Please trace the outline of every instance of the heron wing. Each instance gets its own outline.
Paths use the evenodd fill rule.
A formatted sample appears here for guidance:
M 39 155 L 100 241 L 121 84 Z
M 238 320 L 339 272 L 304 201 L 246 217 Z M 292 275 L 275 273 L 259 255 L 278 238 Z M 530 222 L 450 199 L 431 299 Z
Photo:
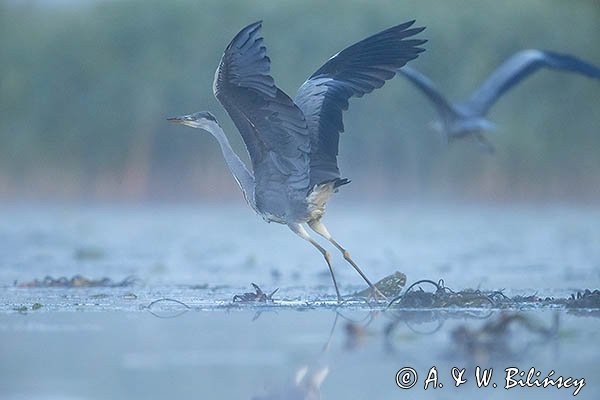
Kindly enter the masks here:
M 394 77 L 397 70 L 425 50 L 418 47 L 426 40 L 408 39 L 421 31 L 425 28 L 411 28 L 413 21 L 390 28 L 367 38 L 343 50 L 332 57 L 312 75 L 308 79 L 299 89 L 294 100 L 305 116 L 311 134 L 310 175 L 310 186 L 340 177 L 337 162 L 339 135 L 343 130 L 342 112 L 348 108 L 350 97 L 360 97 L 384 85 L 385 81 Z
M 430 79 L 419 71 L 408 66 L 404 66 L 397 71 L 404 76 L 418 88 L 422 91 L 427 98 L 431 101 L 442 119 L 447 120 L 452 116 L 456 114 L 454 108 L 441 93 Z
M 600 69 L 593 65 L 572 56 L 546 51 L 532 49 L 517 52 L 497 68 L 492 74 L 473 94 L 465 104 L 470 109 L 479 115 L 485 115 L 489 109 L 499 97 L 529 75 L 543 67 L 576 72 L 592 78 L 600 79 Z
M 236 35 L 226 49 L 216 72 L 213 88 L 216 97 L 226 110 L 240 132 L 250 156 L 256 181 L 257 191 L 261 190 L 260 186 L 274 188 L 276 184 L 286 182 L 283 186 L 301 190 L 308 188 L 309 178 L 309 161 L 310 141 L 307 124 L 301 111 L 288 96 L 275 85 L 274 80 L 270 75 L 270 60 L 267 56 L 260 31 L 263 22 L 259 21 L 244 28 Z

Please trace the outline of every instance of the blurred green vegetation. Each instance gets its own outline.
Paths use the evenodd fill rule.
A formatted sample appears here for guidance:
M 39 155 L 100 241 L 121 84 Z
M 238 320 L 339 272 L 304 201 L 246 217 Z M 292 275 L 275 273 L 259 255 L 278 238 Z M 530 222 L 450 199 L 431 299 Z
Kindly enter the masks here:
M 236 150 L 243 152 L 242 142 L 232 123 L 212 95 L 212 79 L 223 49 L 242 26 L 263 18 L 265 40 L 272 63 L 272 73 L 280 87 L 292 96 L 300 84 L 331 55 L 363 37 L 411 18 L 428 28 L 421 36 L 428 39 L 427 50 L 412 65 L 427 73 L 452 100 L 464 99 L 504 59 L 522 48 L 540 48 L 569 53 L 600 65 L 600 6 L 596 0 L 468 1 L 464 0 L 348 1 L 171 1 L 0 1 L 0 199 L 147 199 L 182 200 L 239 196 L 234 182 L 228 174 L 216 144 L 209 135 L 166 124 L 166 116 L 211 109 L 223 123 Z M 414 87 L 399 77 L 366 98 L 353 100 L 345 119 L 346 132 L 341 140 L 340 161 L 343 174 L 355 182 L 344 191 L 359 198 L 451 198 L 492 201 L 511 200 L 600 200 L 600 83 L 578 76 L 543 70 L 504 96 L 488 115 L 501 129 L 489 136 L 499 151 L 493 156 L 482 153 L 474 143 L 457 143 L 447 147 L 427 125 L 436 116 L 432 107 Z

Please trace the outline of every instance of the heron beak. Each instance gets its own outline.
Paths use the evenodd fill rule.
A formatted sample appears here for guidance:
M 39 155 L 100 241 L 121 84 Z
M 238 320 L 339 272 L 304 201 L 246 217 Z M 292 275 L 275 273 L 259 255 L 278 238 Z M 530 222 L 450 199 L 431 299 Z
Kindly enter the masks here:
M 175 124 L 182 125 L 194 128 L 194 123 L 188 115 L 184 115 L 184 116 L 173 117 L 167 118 L 167 121 L 171 122 Z
M 167 121 L 177 124 L 184 124 L 185 122 L 185 121 L 184 117 L 178 116 L 180 117 L 171 117 L 167 118 Z

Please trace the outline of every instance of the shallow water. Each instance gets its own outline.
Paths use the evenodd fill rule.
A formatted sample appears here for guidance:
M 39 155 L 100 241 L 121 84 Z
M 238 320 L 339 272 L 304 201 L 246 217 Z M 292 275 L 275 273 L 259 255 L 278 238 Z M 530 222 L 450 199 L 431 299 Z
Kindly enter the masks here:
M 542 380 L 553 369 L 557 375 L 585 378 L 586 383 L 576 398 L 599 399 L 600 320 L 597 312 L 527 307 L 525 311 L 471 310 L 394 310 L 359 302 L 337 307 L 330 278 L 321 255 L 282 226 L 265 223 L 242 206 L 180 207 L 66 207 L 2 206 L 0 214 L 0 399 L 96 399 L 117 398 L 312 399 L 319 390 L 322 399 L 520 398 L 558 399 L 571 398 L 574 388 L 504 388 L 505 367 L 536 368 Z M 407 274 L 408 284 L 420 279 L 444 280 L 450 288 L 505 289 L 506 294 L 533 294 L 565 297 L 580 289 L 600 287 L 600 210 L 553 206 L 532 208 L 409 206 L 332 204 L 325 221 L 330 230 L 374 281 L 399 270 Z M 115 282 L 132 275 L 138 279 L 133 286 L 114 288 L 21 288 L 14 286 L 48 275 L 69 277 L 78 274 L 95 279 L 109 277 Z M 269 306 L 231 304 L 234 294 L 251 291 L 250 282 L 256 282 L 267 292 L 280 288 Z M 351 293 L 365 286 L 339 255 L 334 253 L 334 264 L 343 293 Z M 413 366 L 420 378 L 413 389 L 401 390 L 394 381 L 397 370 Z M 475 366 L 494 369 L 495 388 L 476 388 L 473 375 Z M 435 365 L 444 388 L 423 390 L 423 383 L 429 369 Z M 468 382 L 455 389 L 449 372 L 453 366 L 464 368 Z M 503 331 L 486 331 L 484 325 L 500 321 L 508 315 L 515 320 Z M 467 348 L 459 339 L 465 328 L 472 340 Z M 184 302 L 166 301 L 147 306 L 162 297 Z M 299 375 L 304 377 L 298 387 L 292 383 Z M 316 388 L 305 388 L 311 380 Z
M 324 261 L 318 252 L 282 225 L 265 223 L 245 207 L 227 206 L 183 207 L 101 207 L 91 208 L 61 207 L 45 208 L 0 206 L 0 284 L 10 285 L 16 280 L 22 282 L 50 275 L 55 277 L 81 274 L 90 278 L 108 277 L 117 281 L 133 274 L 148 285 L 171 284 L 223 285 L 245 289 L 251 281 L 266 286 L 290 286 L 307 287 L 310 292 L 318 286 L 318 293 L 334 293 Z M 378 203 L 356 206 L 333 203 L 324 221 L 335 238 L 349 249 L 355 259 L 375 281 L 397 270 L 405 273 L 409 281 L 444 278 L 448 286 L 543 290 L 578 289 L 600 281 L 600 209 L 580 209 L 556 206 L 511 208 L 489 207 L 392 206 Z M 363 282 L 334 249 L 330 249 L 340 285 L 349 290 Z
M 486 321 L 499 317 L 495 312 L 485 320 L 470 316 L 485 317 L 482 313 L 439 313 L 423 312 L 399 315 L 344 309 L 337 318 L 334 310 L 317 309 L 309 311 L 265 310 L 257 316 L 257 310 L 245 310 L 191 312 L 169 319 L 158 318 L 148 313 L 110 312 L 60 312 L 0 315 L 0 338 L 1 342 L 0 387 L 4 399 L 82 399 L 133 398 L 148 399 L 175 398 L 251 399 L 260 396 L 275 399 L 309 399 L 306 389 L 294 387 L 294 377 L 306 367 L 308 379 L 324 372 L 319 391 L 323 399 L 460 398 L 490 398 L 564 399 L 573 397 L 574 388 L 522 388 L 504 389 L 505 368 L 517 367 L 527 371 L 532 367 L 541 372 L 541 380 L 552 370 L 565 377 L 585 378 L 585 385 L 576 398 L 595 399 L 599 395 L 598 372 L 600 319 L 559 312 L 559 328 L 556 337 L 543 337 L 514 325 L 502 349 L 488 352 L 486 347 L 474 352 L 458 348 L 451 332 L 462 324 L 478 330 Z M 395 375 L 402 367 L 413 367 L 420 379 L 413 389 L 400 389 L 395 382 Z M 478 366 L 494 369 L 493 381 L 498 387 L 476 388 L 473 369 Z M 555 312 L 540 311 L 521 314 L 545 326 L 552 326 Z M 437 369 L 443 388 L 423 390 L 428 371 L 434 365 Z M 450 374 L 453 367 L 466 368 L 467 383 L 456 389 Z M 362 333 L 354 336 L 348 334 L 353 328 Z

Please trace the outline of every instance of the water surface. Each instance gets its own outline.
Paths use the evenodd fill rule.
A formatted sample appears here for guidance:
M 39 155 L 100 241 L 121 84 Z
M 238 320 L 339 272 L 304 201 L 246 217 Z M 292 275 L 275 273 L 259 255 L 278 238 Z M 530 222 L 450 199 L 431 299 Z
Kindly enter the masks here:
M 241 206 L 66 207 L 2 206 L 0 228 L 0 390 L 1 399 L 160 399 L 164 398 L 265 399 L 338 399 L 507 398 L 572 399 L 574 389 L 503 388 L 506 367 L 540 371 L 540 380 L 554 370 L 554 376 L 584 378 L 587 382 L 576 398 L 594 399 L 599 397 L 600 322 L 597 311 L 525 306 L 502 311 L 493 309 L 397 310 L 358 302 L 337 307 L 328 271 L 319 253 L 282 226 L 266 223 Z M 579 290 L 600 287 L 600 210 L 554 206 L 541 207 L 393 206 L 386 204 L 353 205 L 333 204 L 325 220 L 335 238 L 346 246 L 373 281 L 399 270 L 407 275 L 408 283 L 421 279 L 443 280 L 451 288 L 503 289 L 507 295 L 524 294 L 565 297 Z M 23 288 L 18 285 L 46 277 L 71 277 L 77 274 L 93 279 L 107 277 L 116 282 L 134 275 L 135 284 L 124 287 L 64 288 Z M 232 304 L 233 295 L 251 291 L 250 282 L 257 282 L 267 293 L 279 287 L 273 305 Z M 365 288 L 360 279 L 332 248 L 334 263 L 343 294 Z M 395 382 L 396 372 L 404 367 L 414 368 L 420 379 L 413 389 L 400 389 Z M 473 375 L 475 367 L 494 368 L 495 388 L 476 388 Z M 423 390 L 424 378 L 435 365 L 444 388 Z M 452 367 L 466 368 L 467 383 L 455 389 L 450 373 Z M 157 303 L 148 310 L 148 305 L 162 297 L 177 300 Z

